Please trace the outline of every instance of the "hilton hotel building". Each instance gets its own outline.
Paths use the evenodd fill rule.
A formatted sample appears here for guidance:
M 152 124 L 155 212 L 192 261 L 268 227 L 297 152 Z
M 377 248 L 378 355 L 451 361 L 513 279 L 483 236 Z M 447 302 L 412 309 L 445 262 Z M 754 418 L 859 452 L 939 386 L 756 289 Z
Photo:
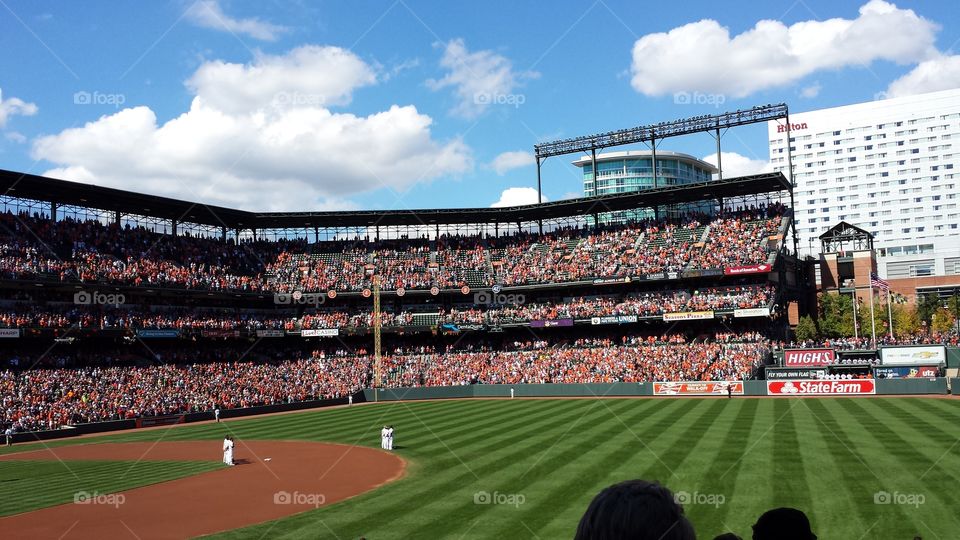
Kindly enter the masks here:
M 876 269 L 880 276 L 891 281 L 895 290 L 900 293 L 935 292 L 945 295 L 960 287 L 960 118 L 960 89 L 875 101 L 790 115 L 790 144 L 794 168 L 795 196 L 795 217 L 801 255 L 817 256 L 820 251 L 819 235 L 842 221 L 873 233 L 876 256 Z M 768 126 L 770 157 L 773 168 L 787 175 L 788 140 L 784 122 L 770 122 Z

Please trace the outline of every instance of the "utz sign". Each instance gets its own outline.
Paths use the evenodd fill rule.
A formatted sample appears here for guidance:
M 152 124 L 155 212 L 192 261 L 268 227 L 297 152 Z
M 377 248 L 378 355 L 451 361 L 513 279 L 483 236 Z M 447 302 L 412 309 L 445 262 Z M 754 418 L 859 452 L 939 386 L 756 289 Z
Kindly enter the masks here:
M 776 395 L 793 396 L 822 395 L 871 395 L 877 393 L 874 379 L 853 379 L 851 380 L 785 380 L 767 381 L 767 394 L 772 396 Z
M 784 366 L 789 367 L 820 367 L 829 365 L 835 362 L 836 352 L 832 349 L 794 349 L 794 350 L 784 350 Z

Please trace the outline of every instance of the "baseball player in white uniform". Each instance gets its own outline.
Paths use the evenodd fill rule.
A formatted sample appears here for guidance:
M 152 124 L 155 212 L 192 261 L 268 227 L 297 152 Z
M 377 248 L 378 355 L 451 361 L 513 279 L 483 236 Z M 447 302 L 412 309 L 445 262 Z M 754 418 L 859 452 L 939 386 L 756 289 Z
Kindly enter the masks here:
M 394 432 L 394 428 L 391 426 L 387 426 L 387 450 L 392 450 L 393 448 Z
M 231 437 L 229 435 L 225 437 L 223 444 L 223 460 L 225 465 L 234 466 L 233 455 L 234 443 Z
M 387 437 L 388 429 L 386 425 L 384 425 L 384 426 L 381 430 L 381 448 L 383 449 L 387 449 Z

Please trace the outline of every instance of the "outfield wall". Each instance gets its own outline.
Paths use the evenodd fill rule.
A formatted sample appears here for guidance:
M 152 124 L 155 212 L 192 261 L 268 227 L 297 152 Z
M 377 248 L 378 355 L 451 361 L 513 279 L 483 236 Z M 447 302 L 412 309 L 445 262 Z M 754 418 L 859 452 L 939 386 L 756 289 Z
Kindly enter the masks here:
M 471 398 L 509 398 L 513 388 L 515 398 L 557 397 L 584 398 L 654 396 L 654 383 L 552 384 L 479 385 L 415 388 L 366 389 L 353 395 L 354 403 L 364 402 Z M 16 444 L 75 437 L 81 435 L 133 429 L 137 428 L 137 420 L 131 419 L 83 424 L 65 429 L 15 434 L 13 439 Z M 879 379 L 875 381 L 877 395 L 944 395 L 949 393 L 946 378 L 930 379 Z M 226 419 L 280 412 L 313 409 L 348 404 L 348 398 L 331 399 L 222 410 L 221 418 Z M 767 396 L 767 381 L 759 380 L 743 381 L 743 396 Z M 214 420 L 214 415 L 212 411 L 183 414 L 183 423 Z M 960 393 L 960 378 L 954 378 L 950 382 L 955 393 Z M 697 397 L 696 394 L 672 394 L 659 397 Z M 725 393 L 713 392 L 707 395 L 723 397 Z
M 652 383 L 611 383 L 607 384 L 543 384 L 489 385 L 485 384 L 441 387 L 419 388 L 365 389 L 363 393 L 365 401 L 391 401 L 463 398 L 509 398 L 511 388 L 516 398 L 551 397 L 578 397 L 582 398 L 650 396 L 654 395 Z M 876 395 L 944 395 L 948 393 L 946 378 L 937 379 L 876 379 Z M 767 396 L 767 381 L 759 380 L 749 380 L 743 382 L 743 396 Z M 955 389 L 960 390 L 960 379 L 955 379 Z M 660 397 L 687 397 L 678 395 Z M 711 393 L 722 397 L 727 394 Z
M 13 443 L 24 443 L 69 438 L 87 434 L 106 433 L 114 431 L 134 429 L 138 427 L 136 419 L 130 419 L 82 424 L 72 427 L 63 429 L 33 432 L 18 433 L 13 436 Z M 233 418 L 280 412 L 320 408 L 348 404 L 348 398 L 335 398 L 337 399 L 318 400 L 241 408 L 221 410 L 221 419 Z M 200 412 L 166 416 L 183 416 L 183 423 L 214 420 L 215 418 L 213 411 Z M 363 402 L 363 393 L 356 393 L 354 399 L 358 402 Z M 2 443 L 2 433 L 0 433 L 0 443 Z M 149 420 L 152 418 L 144 418 L 140 420 Z

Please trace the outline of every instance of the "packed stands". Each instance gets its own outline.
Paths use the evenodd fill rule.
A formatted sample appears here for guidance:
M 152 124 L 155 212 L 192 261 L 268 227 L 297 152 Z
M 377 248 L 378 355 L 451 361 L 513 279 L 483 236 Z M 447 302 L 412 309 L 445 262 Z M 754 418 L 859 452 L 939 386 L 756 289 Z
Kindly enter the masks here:
M 380 275 L 383 289 L 412 289 L 480 287 L 572 282 L 602 278 L 638 276 L 695 269 L 719 269 L 767 261 L 779 242 L 769 243 L 782 229 L 784 208 L 776 204 L 727 214 L 721 217 L 695 216 L 680 220 L 645 221 L 603 228 L 565 228 L 542 234 L 520 233 L 505 237 L 442 237 L 437 240 L 416 239 L 355 243 L 339 241 L 308 244 L 302 240 L 263 241 L 234 244 L 210 238 L 159 234 L 145 229 L 66 219 L 55 222 L 37 216 L 0 214 L 0 278 L 53 280 L 144 287 L 160 287 L 222 291 L 358 291 L 371 287 L 371 275 Z
M 211 410 L 214 406 L 233 408 L 344 396 L 371 385 L 373 357 L 361 351 L 341 351 L 337 354 L 298 351 L 286 353 L 290 358 L 267 361 L 226 361 L 221 358 L 242 357 L 239 350 L 223 348 L 207 352 L 206 357 L 221 359 L 202 363 L 183 361 L 200 355 L 184 350 L 147 365 L 75 367 L 31 369 L 20 362 L 16 369 L 0 370 L 0 425 L 14 424 L 21 431 L 51 429 L 69 424 Z M 426 347 L 399 349 L 383 358 L 383 384 L 389 386 L 442 386 L 472 384 L 627 382 L 655 380 L 736 380 L 748 377 L 769 354 L 770 343 L 751 334 L 738 338 L 725 335 L 722 343 L 714 340 L 687 340 L 680 335 L 625 338 L 618 342 L 610 339 L 588 339 L 551 345 L 544 341 L 517 343 L 506 349 L 445 350 L 439 352 Z

